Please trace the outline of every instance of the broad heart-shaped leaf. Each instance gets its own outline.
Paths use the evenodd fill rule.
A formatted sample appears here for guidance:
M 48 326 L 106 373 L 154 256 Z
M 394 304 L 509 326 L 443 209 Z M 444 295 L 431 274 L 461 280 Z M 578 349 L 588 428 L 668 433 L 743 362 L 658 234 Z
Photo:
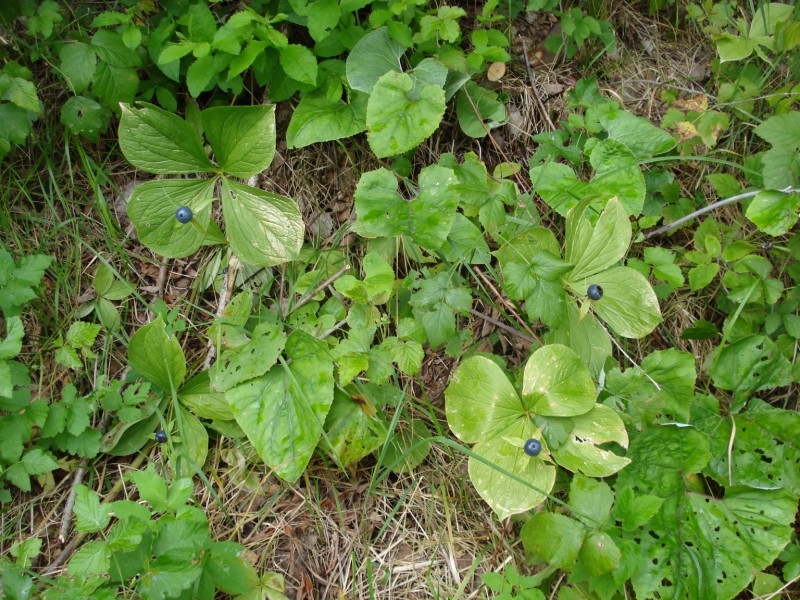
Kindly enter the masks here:
M 553 451 L 554 458 L 560 465 L 574 472 L 579 472 L 590 477 L 607 477 L 621 470 L 631 462 L 629 458 L 621 457 L 610 451 L 599 448 L 603 443 L 614 442 L 625 448 L 628 444 L 628 436 L 623 421 L 614 410 L 604 405 L 597 404 L 592 410 L 584 414 L 571 418 L 572 428 L 566 442 Z
M 222 203 L 227 235 L 232 250 L 242 261 L 251 265 L 268 267 L 296 259 L 302 245 L 304 233 L 304 226 L 300 212 L 295 202 L 287 198 L 231 181 L 223 178 L 222 193 Z
M 590 280 L 592 276 L 617 264 L 624 256 L 630 244 L 632 231 L 628 216 L 617 198 L 611 198 L 593 228 L 586 220 L 585 215 L 588 204 L 583 203 L 570 211 L 567 220 L 566 260 L 574 266 L 566 279 L 571 282 L 579 283 L 586 286 L 595 282 Z
M 555 481 L 556 467 L 537 457 L 530 457 L 517 445 L 510 443 L 501 433 L 475 445 L 473 451 L 493 464 L 504 469 L 530 484 L 530 486 L 510 478 L 493 467 L 473 457 L 468 460 L 468 467 L 470 478 L 476 490 L 495 512 L 500 519 L 529 510 L 545 500 Z M 532 433 L 532 426 L 518 419 L 506 432 L 508 436 L 520 439 L 528 439 Z
M 366 129 L 366 111 L 368 96 L 357 91 L 350 93 L 349 103 L 337 98 L 333 100 L 322 94 L 312 94 L 303 96 L 294 111 L 286 133 L 287 147 L 292 148 L 301 148 L 317 142 L 337 140 L 354 136 Z
M 258 105 L 260 106 L 228 106 L 216 107 L 204 110 L 200 113 L 205 136 L 210 144 L 219 167 L 224 173 L 245 179 L 264 171 L 271 163 L 274 155 L 276 139 L 275 126 L 275 106 Z
M 184 378 L 186 371 L 186 363 L 182 348 L 176 337 L 167 334 L 165 324 L 160 316 L 148 324 L 139 329 L 131 338 L 128 345 L 128 357 L 129 365 L 141 375 L 156 385 L 167 393 L 172 389 L 177 390 Z
M 166 257 L 179 258 L 189 256 L 196 252 L 206 238 L 205 234 L 211 222 L 211 207 L 213 200 L 215 179 L 162 179 L 139 184 L 133 191 L 127 205 L 127 212 L 132 223 L 136 226 L 139 239 L 153 251 Z M 175 216 L 177 209 L 187 205 L 193 212 L 192 222 L 186 224 L 180 223 Z
M 467 443 L 474 443 L 488 439 L 507 430 L 513 422 L 523 417 L 525 409 L 507 376 L 495 362 L 485 357 L 475 356 L 466 360 L 456 369 L 445 392 L 447 421 L 450 427 L 459 439 Z
M 634 535 L 642 552 L 632 578 L 636 598 L 688 598 L 700 600 L 730 600 L 745 588 L 756 573 L 771 564 L 789 542 L 792 534 L 791 526 L 796 510 L 796 497 L 782 490 L 756 490 L 744 487 L 733 487 L 726 490 L 725 497 L 720 499 L 684 490 L 666 497 L 658 514 L 646 524 L 644 531 L 637 531 Z
M 415 78 L 407 74 L 390 71 L 383 75 L 376 83 L 368 100 L 366 119 L 369 145 L 378 158 L 393 156 L 411 150 L 428 137 L 438 128 L 445 111 L 445 94 L 442 88 Z
M 566 305 L 564 318 L 557 327 L 553 328 L 545 337 L 545 342 L 549 344 L 561 344 L 572 349 L 588 367 L 592 377 L 599 377 L 606 359 L 612 353 L 610 337 L 602 326 L 590 314 L 581 319 L 577 308 L 570 301 Z
M 773 236 L 783 235 L 792 228 L 797 220 L 800 207 L 800 193 L 788 194 L 774 190 L 765 190 L 758 193 L 748 207 L 745 216 L 751 221 L 762 231 Z
M 720 350 L 717 360 L 711 370 L 713 384 L 722 389 L 733 391 L 736 408 L 740 408 L 742 404 L 753 392 L 791 384 L 791 371 L 791 365 L 772 340 L 764 336 L 747 336 Z
M 216 170 L 206 155 L 199 137 L 188 123 L 179 117 L 153 105 L 144 103 L 142 109 L 123 104 L 119 130 L 120 146 L 126 158 L 132 165 L 149 173 L 162 174 L 191 174 L 201 172 L 212 172 Z
M 452 187 L 456 180 L 453 170 L 437 165 L 424 168 L 419 177 L 420 191 L 416 197 L 408 202 L 397 192 L 397 179 L 393 173 L 384 168 L 368 172 L 361 176 L 355 194 L 355 206 L 358 219 L 355 228 L 358 233 L 365 237 L 382 237 L 409 236 L 413 242 L 429 250 L 439 249 L 445 242 L 455 215 L 458 198 Z
M 381 446 L 386 440 L 388 429 L 386 422 L 381 413 L 371 415 L 367 414 L 364 404 L 357 401 L 344 392 L 336 389 L 333 402 L 325 422 L 325 428 L 326 434 L 332 446 L 332 453 L 336 460 L 343 465 L 348 465 L 357 461 L 366 456 Z
M 666 131 L 652 124 L 650 120 L 633 114 L 625 110 L 620 109 L 604 113 L 600 119 L 600 123 L 606 130 L 610 138 L 621 142 L 639 159 L 651 157 L 668 151 L 675 147 L 677 143 L 673 137 Z
M 800 412 L 773 407 L 755 397 L 749 401 L 747 410 L 735 416 L 719 416 L 718 400 L 710 396 L 708 401 L 713 402 L 709 417 L 695 421 L 696 426 L 709 434 L 711 448 L 711 460 L 708 467 L 711 475 L 722 485 L 730 484 L 731 476 L 734 484 L 745 485 L 761 489 L 782 488 L 796 495 L 800 495 L 800 471 L 797 467 L 800 456 Z M 735 436 L 732 437 L 732 419 L 735 423 Z M 733 459 L 733 464 L 729 465 L 729 457 Z
M 227 398 L 237 421 L 260 456 L 281 477 L 291 482 L 296 481 L 304 471 L 321 435 L 326 417 L 333 401 L 334 384 L 333 363 L 324 344 L 304 332 L 297 331 L 287 338 L 286 348 L 287 361 L 282 361 L 263 376 L 234 387 L 227 392 Z
M 367 93 L 371 93 L 377 81 L 385 74 L 390 71 L 402 72 L 400 58 L 405 52 L 404 48 L 389 35 L 388 27 L 382 27 L 363 36 L 353 48 L 348 55 L 346 63 L 346 73 L 349 85 L 352 89 Z
M 615 333 L 624 337 L 639 339 L 650 333 L 662 320 L 658 300 L 650 284 L 640 273 L 629 267 L 616 267 L 594 275 L 590 281 L 585 281 L 586 286 L 575 283 L 570 284 L 576 293 L 585 294 L 588 284 L 596 284 L 602 287 L 603 295 L 600 300 L 592 301 L 592 308 L 600 318 L 606 322 Z
M 591 410 L 595 403 L 596 392 L 589 371 L 580 358 L 574 351 L 564 345 L 552 344 L 540 348 L 533 353 L 525 366 L 523 380 L 522 394 L 525 407 L 534 413 L 546 416 L 571 416 L 580 415 Z

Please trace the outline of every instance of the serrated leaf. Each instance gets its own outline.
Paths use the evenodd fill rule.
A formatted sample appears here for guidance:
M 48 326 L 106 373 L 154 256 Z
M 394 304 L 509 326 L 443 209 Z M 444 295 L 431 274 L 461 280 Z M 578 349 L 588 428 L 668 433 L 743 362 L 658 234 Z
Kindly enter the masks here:
M 104 530 L 110 522 L 110 507 L 106 504 L 101 504 L 99 497 L 93 490 L 89 490 L 85 485 L 81 484 L 77 486 L 75 500 L 74 511 L 77 518 L 76 529 L 82 532 L 95 532 Z
M 444 114 L 445 108 L 444 90 L 438 86 L 418 80 L 407 74 L 391 71 L 386 73 L 376 82 L 368 101 L 366 119 L 369 144 L 376 156 L 380 158 L 397 155 L 412 149 L 433 133 L 438 127 Z
M 286 140 L 288 148 L 301 148 L 314 143 L 352 137 L 366 129 L 366 115 L 368 95 L 352 91 L 348 102 L 341 100 L 332 100 L 324 95 L 307 95 L 303 96 L 295 109 L 286 132 Z
M 109 107 L 115 107 L 122 103 L 130 103 L 134 101 L 139 88 L 139 80 L 137 72 L 134 68 L 115 67 L 101 61 L 97 66 L 93 80 L 92 92 Z
M 546 511 L 535 513 L 521 529 L 520 536 L 526 551 L 556 567 L 567 570 L 575 563 L 585 535 L 585 529 L 582 524 L 566 516 Z M 553 543 L 555 539 L 559 543 Z
M 220 167 L 225 173 L 244 179 L 251 177 L 265 170 L 271 163 L 274 155 L 276 138 L 275 129 L 275 105 L 216 107 L 201 111 L 201 117 L 204 131 Z
M 94 576 L 107 574 L 111 565 L 110 552 L 108 545 L 105 541 L 90 541 L 79 548 L 70 560 L 67 568 L 67 572 L 74 577 L 83 577 L 88 578 Z
M 108 128 L 109 118 L 108 111 L 96 102 L 83 96 L 70 98 L 61 109 L 61 122 L 74 134 L 83 136 L 92 141 L 97 142 L 100 134 Z
M 274 328 L 264 331 L 257 331 L 249 342 L 243 346 L 223 352 L 211 372 L 211 382 L 215 391 L 224 392 L 249 379 L 261 376 L 271 369 L 278 359 L 285 346 L 286 336 L 280 328 Z
M 97 59 L 94 48 L 87 44 L 77 42 L 66 44 L 59 50 L 60 65 L 60 69 L 74 93 L 79 94 L 86 90 L 94 77 Z
M 193 98 L 197 98 L 206 89 L 217 74 L 217 66 L 214 55 L 207 54 L 206 55 L 195 59 L 188 68 L 186 74 L 186 84 L 190 94 Z
M 297 44 L 289 44 L 279 49 L 280 64 L 284 71 L 293 79 L 301 83 L 316 86 L 317 81 L 318 67 L 316 58 L 311 50 L 305 46 Z
M 745 214 L 747 218 L 751 221 L 762 231 L 773 236 L 778 236 L 787 233 L 794 225 L 798 218 L 798 210 L 800 210 L 800 193 L 789 194 L 774 190 L 765 190 L 758 193 L 748 207 Z
M 222 189 L 222 203 L 228 238 L 233 252 L 245 263 L 256 266 L 272 266 L 296 259 L 302 246 L 305 227 L 297 204 L 288 198 L 224 179 Z
M 148 172 L 158 174 L 191 174 L 199 172 L 212 172 L 216 170 L 206 155 L 199 138 L 190 125 L 178 116 L 152 105 L 144 104 L 142 109 L 123 105 L 119 133 L 120 146 L 127 160 L 136 167 Z

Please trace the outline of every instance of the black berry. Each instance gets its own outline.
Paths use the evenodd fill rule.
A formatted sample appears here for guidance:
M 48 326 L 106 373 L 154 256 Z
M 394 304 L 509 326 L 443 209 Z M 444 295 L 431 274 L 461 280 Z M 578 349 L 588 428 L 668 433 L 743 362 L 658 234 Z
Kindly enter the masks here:
M 525 443 L 524 448 L 525 453 L 530 456 L 535 457 L 539 455 L 542 449 L 542 445 L 540 441 L 534 438 L 531 438 Z
M 603 295 L 603 290 L 601 286 L 593 284 L 588 287 L 587 292 L 587 296 L 592 300 L 600 300 Z
M 166 432 L 162 430 L 158 430 L 155 434 L 154 438 L 156 443 L 165 443 L 167 440 L 167 436 Z
M 186 206 L 182 206 L 177 209 L 175 214 L 176 218 L 180 223 L 185 224 L 190 222 L 193 216 L 192 210 Z

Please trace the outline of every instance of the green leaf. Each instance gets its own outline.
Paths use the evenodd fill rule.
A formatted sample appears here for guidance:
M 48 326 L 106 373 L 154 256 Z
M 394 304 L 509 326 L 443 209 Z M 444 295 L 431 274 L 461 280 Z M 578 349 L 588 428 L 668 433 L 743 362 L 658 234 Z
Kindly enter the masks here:
M 602 326 L 595 319 L 588 315 L 581 319 L 577 308 L 571 303 L 567 303 L 563 320 L 545 336 L 545 342 L 549 344 L 561 344 L 572 349 L 588 367 L 593 377 L 598 377 L 603 368 L 606 358 L 611 355 L 611 342 L 608 334 Z
M 773 190 L 764 190 L 757 194 L 746 210 L 746 217 L 750 220 L 762 231 L 773 236 L 783 235 L 791 229 L 797 221 L 800 208 L 800 193 L 788 194 Z
M 51 454 L 39 448 L 33 448 L 25 453 L 19 461 L 10 465 L 3 474 L 4 478 L 24 492 L 31 492 L 30 477 L 49 473 L 59 467 L 58 463 L 54 460 Z M 9 443 L 9 437 L 4 437 L 5 443 Z M 8 457 L 8 449 L 4 455 Z
M 332 447 L 332 453 L 336 460 L 343 465 L 351 464 L 366 456 L 381 446 L 386 440 L 388 433 L 388 428 L 385 421 L 380 413 L 370 415 L 363 401 L 358 401 L 347 394 L 337 390 L 325 422 L 325 430 Z
M 385 74 L 376 82 L 368 102 L 366 118 L 369 144 L 378 158 L 397 155 L 414 148 L 437 129 L 445 111 L 444 90 L 436 85 L 424 82 L 406 74 L 390 71 Z
M 191 174 L 199 172 L 214 172 L 215 169 L 206 155 L 200 139 L 190 125 L 178 116 L 151 105 L 143 104 L 143 108 L 135 108 L 123 105 L 119 133 L 120 146 L 126 158 L 133 166 L 148 172 L 158 174 Z
M 631 463 L 630 458 L 621 457 L 609 450 L 600 447 L 612 441 L 626 449 L 628 442 L 628 436 L 623 421 L 614 410 L 604 405 L 596 404 L 594 408 L 587 413 L 571 418 L 572 427 L 566 441 L 553 452 L 556 461 L 562 466 L 576 473 L 582 473 L 590 477 L 607 477 L 619 471 Z
M 335 281 L 334 287 L 337 291 L 359 304 L 371 304 L 378 305 L 386 303 L 394 290 L 395 276 L 393 268 L 376 252 L 369 252 L 363 257 L 362 264 L 365 274 L 364 280 L 360 281 L 351 275 L 345 274 Z
M 739 407 L 753 392 L 788 385 L 792 382 L 791 366 L 775 344 L 766 336 L 748 336 L 722 349 L 711 371 L 712 380 L 717 387 L 734 392 L 734 397 Z
M 69 99 L 61 109 L 61 123 L 65 125 L 71 133 L 82 136 L 94 142 L 98 141 L 100 133 L 104 132 L 108 126 L 109 120 L 109 112 L 97 102 L 82 96 Z
M 701 264 L 694 267 L 688 271 L 688 277 L 690 285 L 690 290 L 693 292 L 701 290 L 711 283 L 718 273 L 720 269 L 720 265 L 714 262 L 714 263 Z
M 140 498 L 150 504 L 155 512 L 165 512 L 169 510 L 169 505 L 167 501 L 167 489 L 166 482 L 156 472 L 153 464 L 149 463 L 147 469 L 140 471 L 134 471 L 129 474 L 129 478 L 133 481 L 137 488 Z
M 91 45 L 95 52 L 102 62 L 113 68 L 133 69 L 143 66 L 139 54 L 125 46 L 122 35 L 114 31 L 107 29 L 101 29 L 96 32 L 91 40 Z
M 166 392 L 179 388 L 186 372 L 186 361 L 179 341 L 173 336 L 169 336 L 166 332 L 166 326 L 159 315 L 155 320 L 139 329 L 131 338 L 128 347 L 128 358 L 130 366 L 143 376 Z
M 90 490 L 84 485 L 81 484 L 76 487 L 76 492 L 74 510 L 77 520 L 76 525 L 76 529 L 81 532 L 95 532 L 102 531 L 107 527 L 110 522 L 110 507 L 106 504 L 101 504 L 99 497 L 94 491 Z
M 178 394 L 179 401 L 194 414 L 201 418 L 224 421 L 235 419 L 227 402 L 223 393 L 217 393 L 212 390 L 209 378 L 209 370 L 204 370 L 193 377 L 182 386 Z
M 762 156 L 764 183 L 765 187 L 773 189 L 783 189 L 788 186 L 797 186 L 800 181 L 800 120 L 800 112 L 794 111 L 784 114 L 771 116 L 755 128 L 754 132 L 769 143 L 773 147 Z
M 286 353 L 291 362 L 284 362 L 274 367 L 265 375 L 235 387 L 227 392 L 227 397 L 237 421 L 263 460 L 287 481 L 296 481 L 305 469 L 323 430 L 323 423 L 333 401 L 333 365 L 324 344 L 304 333 L 298 331 L 289 336 L 286 345 Z
M 750 40 L 744 37 L 727 33 L 721 33 L 716 38 L 717 50 L 719 54 L 721 62 L 725 62 L 742 60 L 748 57 L 753 51 L 754 45 Z
M 211 82 L 217 74 L 215 56 L 208 54 L 194 60 L 187 70 L 186 75 L 186 83 L 190 94 L 193 98 L 197 98 L 202 92 L 206 90 Z
M 722 485 L 745 485 L 759 489 L 782 488 L 796 495 L 800 494 L 800 473 L 796 467 L 800 458 L 800 413 L 774 407 L 754 397 L 748 404 L 747 410 L 735 416 L 722 416 L 716 413 L 696 422 L 697 426 L 709 434 L 712 457 L 708 468 L 714 478 Z
M 625 110 L 605 112 L 600 119 L 600 123 L 607 131 L 609 138 L 622 142 L 634 155 L 638 159 L 648 158 L 668 151 L 676 147 L 676 141 L 669 133 L 651 123 L 649 119 L 637 116 Z
M 366 113 L 368 96 L 357 92 L 351 92 L 349 103 L 342 100 L 332 100 L 324 95 L 304 95 L 295 109 L 286 132 L 286 140 L 288 148 L 301 148 L 317 142 L 329 141 L 352 137 L 366 129 Z
M 179 440 L 174 442 L 171 448 L 173 452 L 169 459 L 173 473 L 180 476 L 188 478 L 196 474 L 198 470 L 202 471 L 208 452 L 208 434 L 204 425 L 191 413 L 181 408 L 180 422 L 181 424 Z
M 206 571 L 220 590 L 228 594 L 245 594 L 258 585 L 259 579 L 255 569 L 244 556 L 245 549 L 242 545 L 232 542 L 213 542 L 210 548 L 210 559 L 206 564 Z
M 352 89 L 371 94 L 375 85 L 380 78 L 390 71 L 401 72 L 400 59 L 404 53 L 403 47 L 390 36 L 388 28 L 382 27 L 364 35 L 352 49 L 348 55 L 346 63 L 346 73 L 349 85 Z
M 78 577 L 89 578 L 96 575 L 103 575 L 108 573 L 111 565 L 110 554 L 110 550 L 106 541 L 92 541 L 83 545 L 73 556 L 70 560 L 67 568 L 67 572 L 74 577 Z
M 492 129 L 503 125 L 507 118 L 505 106 L 498 98 L 497 94 L 478 85 L 472 81 L 468 81 L 459 92 L 456 104 L 456 112 L 459 124 L 463 132 L 470 137 L 477 138 L 484 137 Z
M 293 80 L 313 86 L 316 86 L 317 82 L 318 67 L 316 58 L 310 49 L 305 46 L 297 44 L 289 44 L 280 49 L 280 63 L 282 68 Z
M 527 552 L 532 554 L 555 567 L 569 571 L 576 561 L 586 531 L 582 524 L 564 515 L 543 511 L 533 515 L 520 531 L 520 538 Z
M 598 528 L 604 526 L 609 520 L 614 502 L 614 496 L 609 486 L 604 482 L 577 474 L 573 478 L 570 485 L 569 504 L 573 513 L 590 528 Z
M 430 250 L 440 248 L 445 242 L 455 216 L 458 198 L 452 187 L 456 180 L 453 171 L 438 165 L 432 165 L 422 170 L 419 177 L 420 192 L 415 198 L 409 201 L 400 196 L 397 190 L 397 179 L 391 172 L 383 168 L 362 174 L 355 192 L 355 205 L 358 218 L 356 228 L 358 233 L 366 237 L 383 237 L 408 236 L 416 243 Z
M 593 147 L 590 157 L 590 163 L 595 170 L 595 176 L 587 187 L 586 196 L 590 196 L 597 200 L 603 201 L 614 197 L 618 198 L 628 215 L 637 216 L 642 212 L 646 191 L 645 181 L 636 157 L 623 143 L 613 139 L 608 139 L 599 142 Z
M 657 496 L 647 495 L 638 495 L 630 488 L 625 488 L 618 491 L 616 495 L 614 507 L 614 518 L 622 523 L 623 530 L 627 532 L 632 532 L 649 522 L 659 511 L 664 499 Z
M 142 597 L 157 600 L 165 600 L 179 597 L 181 593 L 188 589 L 197 582 L 202 573 L 202 567 L 194 562 L 166 557 L 159 557 L 149 563 L 149 567 L 142 575 L 137 590 Z
M 604 574 L 614 572 L 620 567 L 621 552 L 609 535 L 603 532 L 597 531 L 588 533 L 579 553 L 579 560 L 591 575 L 597 577 Z
M 475 356 L 464 361 L 455 371 L 448 386 L 445 391 L 446 413 L 449 426 L 459 439 L 467 443 L 475 443 L 505 432 L 526 410 L 503 370 L 493 361 L 483 356 Z
M 488 245 L 480 228 L 461 213 L 456 213 L 446 241 L 442 246 L 440 250 L 445 260 L 455 263 L 476 264 L 490 265 L 491 257 Z
M 417 419 L 411 421 L 411 426 L 395 432 L 393 436 L 387 441 L 388 446 L 384 458 L 384 463 L 395 472 L 410 473 L 423 462 L 430 452 L 430 443 L 419 443 L 433 436 L 431 432 L 422 420 Z
M 523 378 L 522 395 L 525 412 L 529 411 L 546 416 L 573 416 L 585 413 L 594 408 L 596 393 L 589 371 L 580 358 L 574 351 L 564 345 L 552 344 L 540 348 L 533 353 L 525 365 Z
M 470 478 L 475 488 L 494 511 L 500 519 L 529 510 L 545 500 L 555 481 L 555 467 L 539 458 L 529 457 L 521 448 L 506 441 L 503 435 L 497 435 L 475 445 L 473 451 L 490 462 L 517 476 L 530 485 L 525 485 L 501 473 L 495 468 L 486 464 L 471 456 L 468 463 Z M 514 426 L 505 432 L 508 436 L 524 439 L 529 435 L 527 429 L 520 421 L 516 421 Z
M 250 341 L 243 346 L 223 352 L 211 372 L 211 382 L 215 391 L 223 393 L 243 382 L 263 375 L 275 365 L 285 346 L 286 336 L 280 328 L 266 328 L 258 327 Z
M 60 69 L 74 94 L 79 94 L 86 90 L 94 78 L 97 60 L 95 51 L 93 47 L 87 44 L 77 42 L 63 45 L 59 51 L 60 65 Z
M 241 178 L 249 178 L 267 169 L 274 156 L 276 139 L 275 128 L 275 106 L 226 106 L 207 109 L 201 112 L 202 126 L 220 167 L 225 173 Z
M 93 80 L 92 91 L 104 104 L 110 107 L 115 107 L 121 103 L 130 103 L 134 101 L 139 88 L 139 80 L 136 69 L 132 68 L 115 67 L 101 61 L 97 66 Z
M 206 232 L 211 222 L 211 207 L 216 179 L 160 179 L 139 184 L 133 191 L 127 205 L 127 211 L 132 223 L 136 226 L 139 239 L 156 253 L 177 258 L 188 256 L 197 251 L 206 238 Z M 186 224 L 180 223 L 175 216 L 177 209 L 187 205 L 193 212 L 192 222 Z
M 591 302 L 592 308 L 619 336 L 640 339 L 652 332 L 662 319 L 657 297 L 648 281 L 636 271 L 627 267 L 616 267 L 595 275 L 590 282 L 601 286 L 604 294 L 600 300 Z M 582 288 L 583 294 L 586 288 Z
M 616 198 L 611 198 L 593 228 L 585 220 L 584 211 L 579 206 L 569 213 L 567 225 L 566 260 L 575 266 L 568 277 L 568 281 L 584 288 L 595 281 L 590 278 L 616 264 L 624 257 L 630 244 L 632 229 L 626 213 L 621 204 Z M 575 223 L 576 220 L 584 221 L 583 223 Z M 574 231 L 574 235 L 568 234 Z
M 222 194 L 222 204 L 227 233 L 232 251 L 245 263 L 256 266 L 272 266 L 296 259 L 302 246 L 305 228 L 299 209 L 294 201 L 282 196 L 223 179 Z

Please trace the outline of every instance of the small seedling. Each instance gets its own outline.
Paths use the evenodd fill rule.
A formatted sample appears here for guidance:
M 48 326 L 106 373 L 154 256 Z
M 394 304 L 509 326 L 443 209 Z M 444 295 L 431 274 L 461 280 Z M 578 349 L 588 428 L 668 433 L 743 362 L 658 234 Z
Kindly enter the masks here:
M 166 432 L 162 430 L 158 430 L 155 434 L 154 436 L 155 442 L 160 444 L 166 442 L 168 438 Z
M 588 287 L 587 292 L 588 297 L 592 300 L 600 300 L 603 295 L 603 290 L 601 286 L 593 284 Z
M 193 216 L 192 210 L 186 206 L 182 206 L 177 209 L 175 214 L 176 218 L 180 223 L 185 224 L 190 222 Z
M 542 449 L 542 445 L 540 441 L 534 438 L 531 438 L 525 443 L 524 448 L 525 453 L 532 457 L 535 457 L 539 455 Z

